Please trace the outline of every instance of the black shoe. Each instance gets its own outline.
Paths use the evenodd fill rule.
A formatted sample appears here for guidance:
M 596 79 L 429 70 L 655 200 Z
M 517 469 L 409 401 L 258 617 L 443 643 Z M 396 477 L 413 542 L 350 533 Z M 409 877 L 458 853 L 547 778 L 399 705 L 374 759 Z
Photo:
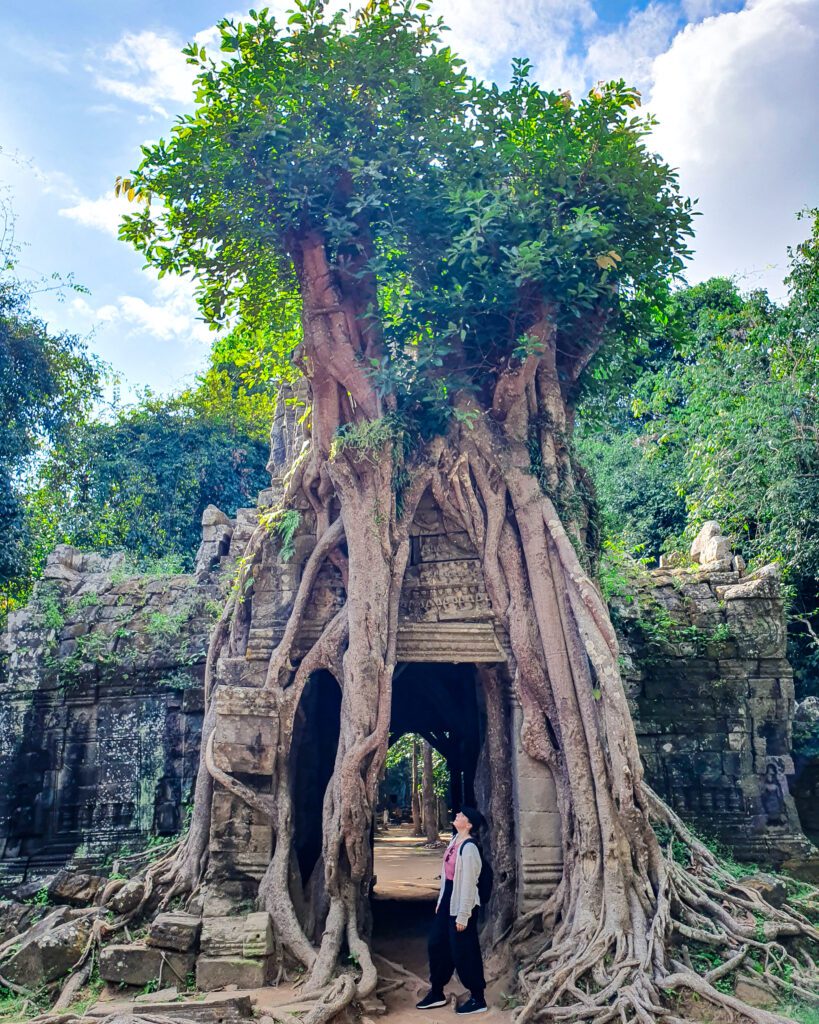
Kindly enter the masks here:
M 416 1004 L 416 1008 L 420 1010 L 425 1010 L 445 1006 L 447 1002 L 446 997 L 442 994 L 436 994 L 431 989 L 424 998 Z
M 465 1015 L 486 1012 L 488 1009 L 486 1002 L 483 998 L 470 997 L 466 1002 L 456 1007 L 455 1012 L 460 1015 Z

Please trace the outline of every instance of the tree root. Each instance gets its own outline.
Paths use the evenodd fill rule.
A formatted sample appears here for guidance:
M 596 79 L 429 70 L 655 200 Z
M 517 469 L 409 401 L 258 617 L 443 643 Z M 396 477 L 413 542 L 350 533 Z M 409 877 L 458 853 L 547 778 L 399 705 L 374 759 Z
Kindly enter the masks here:
M 343 1012 L 356 999 L 357 985 L 352 974 L 344 973 L 337 978 L 328 991 L 317 1002 L 304 1019 L 304 1024 L 325 1024 Z

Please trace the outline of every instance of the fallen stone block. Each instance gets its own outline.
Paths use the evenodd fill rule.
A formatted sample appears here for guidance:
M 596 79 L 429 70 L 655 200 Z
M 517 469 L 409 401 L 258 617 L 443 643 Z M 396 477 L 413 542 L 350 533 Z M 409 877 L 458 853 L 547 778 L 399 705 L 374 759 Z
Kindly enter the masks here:
M 200 949 L 202 954 L 208 957 L 226 957 L 259 958 L 267 956 L 273 951 L 273 936 L 270 915 L 266 912 L 257 912 L 241 917 L 208 917 L 203 920 Z
M 238 989 L 253 989 L 262 987 L 268 982 L 269 968 L 269 958 L 257 959 L 249 959 L 238 957 L 220 957 L 200 956 L 197 961 L 196 970 L 196 985 L 199 990 L 207 992 L 234 986 Z
M 150 1014 L 152 1019 L 172 1020 L 177 1018 L 185 1024 L 189 1024 L 194 1018 L 197 1024 L 238 1024 L 253 1018 L 253 1007 L 249 996 L 226 995 L 222 997 L 212 997 L 207 1002 L 178 1000 L 150 1004 Z M 104 1020 L 109 1024 L 135 1024 L 133 1011 L 129 1010 L 118 1011 L 116 1016 L 112 1015 L 110 1002 L 101 1001 L 86 1012 L 86 1016 L 92 1019 Z M 138 1013 L 147 1014 L 144 1009 Z
M 36 989 L 61 977 L 70 971 L 82 956 L 91 933 L 91 916 L 87 915 L 60 923 L 60 918 L 55 913 L 39 923 L 25 936 L 19 949 L 3 966 L 3 974 L 8 980 L 29 988 Z
M 48 887 L 48 894 L 51 901 L 57 904 L 66 904 L 72 906 L 88 906 L 92 904 L 95 896 L 107 879 L 100 876 L 63 870 L 53 878 Z
M 21 933 L 32 919 L 32 913 L 35 908 L 26 904 L 9 900 L 0 901 L 0 943 Z
M 739 883 L 744 887 L 756 890 L 768 904 L 777 909 L 783 907 L 787 897 L 787 888 L 784 882 L 775 876 L 761 873 L 741 878 Z
M 172 986 L 155 992 L 146 993 L 136 996 L 134 1001 L 138 1003 L 160 1003 L 175 999 L 178 995 L 178 986 Z
M 759 1008 L 771 1008 L 776 1006 L 778 1002 L 777 998 L 765 989 L 750 982 L 741 979 L 736 982 L 734 995 L 739 999 L 751 1006 Z
M 195 958 L 193 954 L 183 954 L 135 944 L 127 944 L 105 946 L 100 953 L 99 970 L 100 977 L 108 982 L 142 987 L 157 980 L 159 984 L 177 984 L 182 987 L 186 986 L 187 977 L 194 969 Z
M 197 945 L 202 924 L 200 918 L 193 915 L 182 913 L 162 913 L 157 916 L 151 925 L 146 941 L 149 946 L 172 950 L 185 953 L 194 950 Z

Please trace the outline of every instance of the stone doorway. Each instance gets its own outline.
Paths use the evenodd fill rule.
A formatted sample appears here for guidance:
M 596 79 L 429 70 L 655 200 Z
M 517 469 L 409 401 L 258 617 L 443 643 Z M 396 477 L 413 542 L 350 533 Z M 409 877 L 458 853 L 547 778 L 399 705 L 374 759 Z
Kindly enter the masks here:
M 476 665 L 441 662 L 414 662 L 398 664 L 394 675 L 390 743 L 409 733 L 419 735 L 445 758 L 450 776 L 446 821 L 463 805 L 478 806 L 489 818 L 498 816 L 497 800 L 491 809 L 493 772 L 489 768 L 487 736 L 487 693 L 480 670 Z M 425 836 L 416 837 L 409 823 L 379 832 L 374 841 L 373 950 L 424 976 L 426 971 L 426 938 L 437 898 L 443 849 L 425 849 Z M 497 823 L 502 834 L 512 833 L 512 809 L 507 800 L 505 810 L 509 820 Z M 450 833 L 446 825 L 441 831 L 441 838 L 447 840 Z M 382 790 L 386 804 L 394 795 Z M 508 733 L 510 717 L 504 716 L 504 725 Z M 508 777 L 512 770 L 511 761 L 506 766 Z

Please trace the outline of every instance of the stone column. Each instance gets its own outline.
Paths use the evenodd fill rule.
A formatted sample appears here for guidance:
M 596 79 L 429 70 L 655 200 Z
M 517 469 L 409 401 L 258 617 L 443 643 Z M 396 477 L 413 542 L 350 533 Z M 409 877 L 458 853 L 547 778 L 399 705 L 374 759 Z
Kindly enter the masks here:
M 514 810 L 517 841 L 518 913 L 524 913 L 536 907 L 554 891 L 562 876 L 561 824 L 553 775 L 548 767 L 530 757 L 523 748 L 520 736 L 523 719 L 522 708 L 512 695 L 512 770 L 514 781 Z

